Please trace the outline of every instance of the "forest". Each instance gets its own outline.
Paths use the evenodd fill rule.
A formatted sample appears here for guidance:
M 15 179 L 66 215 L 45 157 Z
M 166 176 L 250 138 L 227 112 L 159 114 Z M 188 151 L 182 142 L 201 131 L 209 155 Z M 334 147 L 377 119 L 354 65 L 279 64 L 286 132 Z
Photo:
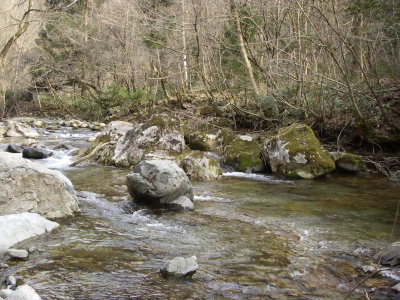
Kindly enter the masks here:
M 186 117 L 206 120 L 210 116 L 224 117 L 236 130 L 255 131 L 270 130 L 299 121 L 310 125 L 321 139 L 334 141 L 345 134 L 350 137 L 354 145 L 366 144 L 382 150 L 398 149 L 400 142 L 400 2 L 395 0 L 127 0 L 14 0 L 0 7 L 0 117 L 5 118 L 29 114 L 56 116 L 67 115 L 89 120 L 143 120 L 155 113 L 165 111 Z

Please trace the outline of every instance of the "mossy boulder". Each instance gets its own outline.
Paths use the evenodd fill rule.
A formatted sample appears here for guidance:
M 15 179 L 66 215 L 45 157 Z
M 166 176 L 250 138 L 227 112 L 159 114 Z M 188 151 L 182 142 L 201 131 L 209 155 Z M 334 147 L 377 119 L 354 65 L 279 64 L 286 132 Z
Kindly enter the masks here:
M 236 170 L 242 172 L 246 172 L 248 173 L 253 171 L 258 172 L 264 170 L 264 164 L 261 158 L 261 154 L 262 150 L 260 146 L 256 141 L 238 138 L 233 140 L 230 144 L 225 146 L 224 153 L 222 159 L 223 163 L 232 167 Z
M 206 155 L 202 152 L 198 151 L 192 151 L 191 154 L 184 158 L 182 164 L 183 169 L 191 181 L 192 180 L 197 180 L 201 181 L 208 180 L 216 180 L 223 173 L 219 163 L 214 159 Z
M 335 163 L 337 169 L 342 170 L 348 172 L 356 172 L 361 171 L 365 169 L 365 165 L 364 161 L 362 157 L 358 155 L 342 152 L 330 152 L 331 157 Z
M 328 154 L 323 151 L 318 140 L 310 127 L 304 124 L 296 123 L 288 127 L 280 129 L 276 134 L 265 139 L 263 147 L 263 155 L 265 162 L 269 164 L 273 172 L 290 178 L 304 178 L 309 179 L 321 176 L 332 172 L 335 168 L 335 164 Z

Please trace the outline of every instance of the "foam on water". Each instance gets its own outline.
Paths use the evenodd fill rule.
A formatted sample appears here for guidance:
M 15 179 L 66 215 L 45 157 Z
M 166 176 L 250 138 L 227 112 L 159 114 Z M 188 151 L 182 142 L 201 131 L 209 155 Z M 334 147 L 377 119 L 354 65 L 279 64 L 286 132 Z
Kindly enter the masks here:
M 45 159 L 39 160 L 37 161 L 40 163 L 44 166 L 50 169 L 56 169 L 61 170 L 67 168 L 72 162 L 71 156 L 69 156 L 67 152 L 52 150 L 53 154 L 54 155 L 50 157 Z
M 290 184 L 294 184 L 294 182 L 292 181 L 281 179 L 275 176 L 260 174 L 249 173 L 237 172 L 228 172 L 223 174 L 224 177 L 233 177 L 246 178 L 254 180 L 263 181 L 272 183 L 283 184 L 281 183 Z

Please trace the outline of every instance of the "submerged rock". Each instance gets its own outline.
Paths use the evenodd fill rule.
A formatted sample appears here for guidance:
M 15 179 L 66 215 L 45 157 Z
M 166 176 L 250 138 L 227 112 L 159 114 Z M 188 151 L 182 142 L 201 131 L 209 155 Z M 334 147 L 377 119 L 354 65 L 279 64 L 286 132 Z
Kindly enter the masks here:
M 17 243 L 22 241 L 45 233 L 50 232 L 59 226 L 59 224 L 55 222 L 50 221 L 39 215 L 35 213 L 27 213 L 16 214 L 12 214 L 4 216 L 0 216 L 0 227 L 2 230 L 0 242 L 0 253 L 4 253 L 12 246 Z
M 28 212 L 37 213 L 47 218 L 58 218 L 72 216 L 79 212 L 78 204 L 74 188 L 70 180 L 58 171 L 48 169 L 40 164 L 21 157 L 20 154 L 14 154 L 0 151 L 0 215 Z
M 178 200 L 179 197 L 184 196 L 192 202 L 194 197 L 191 183 L 184 171 L 173 162 L 160 160 L 154 160 L 150 161 L 141 161 L 127 176 L 127 181 L 128 191 L 135 201 L 153 204 L 165 204 L 182 205 L 182 209 L 193 209 L 193 205 L 188 203 L 187 199 L 182 199 Z
M 356 172 L 361 171 L 365 169 L 365 166 L 364 161 L 362 157 L 358 155 L 342 152 L 330 152 L 330 156 L 334 161 L 337 168 L 344 171 L 349 172 Z
M 304 178 L 309 179 L 321 176 L 332 172 L 335 168 L 335 163 L 322 149 L 319 141 L 310 127 L 304 124 L 296 123 L 288 127 L 279 130 L 276 134 L 265 139 L 263 149 L 266 162 L 270 165 L 273 172 L 290 178 Z
M 172 260 L 164 265 L 161 269 L 160 271 L 163 275 L 165 277 L 171 276 L 178 277 L 184 277 L 191 276 L 196 273 L 197 269 L 198 269 L 197 258 L 196 256 L 193 256 L 187 259 L 181 257 L 177 257 Z

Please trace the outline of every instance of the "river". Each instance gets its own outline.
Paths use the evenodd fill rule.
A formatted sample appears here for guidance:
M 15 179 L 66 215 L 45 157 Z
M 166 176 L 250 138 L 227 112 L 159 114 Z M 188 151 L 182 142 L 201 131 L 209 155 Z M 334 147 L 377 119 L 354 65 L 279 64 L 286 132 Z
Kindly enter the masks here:
M 74 131 L 69 127 L 42 138 L 38 143 L 50 149 L 62 143 L 69 146 L 70 150 L 58 150 L 53 157 L 39 162 L 50 168 L 59 170 L 71 180 L 78 195 L 81 214 L 73 219 L 55 220 L 62 225 L 58 231 L 18 244 L 20 248 L 37 247 L 26 261 L 7 261 L 10 266 L 7 272 L 21 276 L 45 299 L 318 299 L 343 299 L 351 288 L 363 279 L 361 267 L 369 263 L 372 255 L 388 244 L 399 240 L 400 230 L 396 225 L 391 238 L 395 214 L 400 197 L 400 186 L 383 176 L 333 173 L 323 178 L 312 180 L 289 180 L 270 174 L 225 173 L 219 181 L 193 182 L 195 210 L 190 212 L 171 211 L 164 208 L 153 208 L 135 204 L 131 201 L 125 183 L 128 170 L 85 162 L 72 168 L 68 166 L 75 158 L 71 156 L 75 150 L 89 145 L 87 138 L 95 133 L 84 129 Z M 188 257 L 196 254 L 199 266 L 197 273 L 190 279 L 164 279 L 159 272 L 163 264 L 177 256 Z M 392 282 L 400 279 L 398 271 L 392 271 L 379 278 L 379 282 Z M 366 299 L 361 287 L 348 299 Z M 385 292 L 376 292 L 371 299 L 388 299 Z M 3 146 L 19 140 L 7 139 L 2 141 Z

